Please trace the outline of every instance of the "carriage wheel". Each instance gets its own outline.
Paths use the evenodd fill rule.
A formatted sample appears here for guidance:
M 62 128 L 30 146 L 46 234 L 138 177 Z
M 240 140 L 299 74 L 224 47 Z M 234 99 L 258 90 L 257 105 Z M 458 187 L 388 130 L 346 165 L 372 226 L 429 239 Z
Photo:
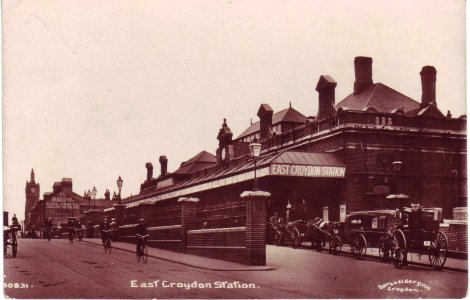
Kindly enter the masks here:
M 360 234 L 355 236 L 353 244 L 351 247 L 354 254 L 358 259 L 363 259 L 366 253 L 367 249 L 367 243 L 365 238 L 363 234 Z
M 17 245 L 12 245 L 12 253 L 14 258 L 16 258 L 17 252 Z
M 392 256 L 394 265 L 396 268 L 400 268 L 404 265 L 406 258 L 407 253 L 406 250 L 406 241 L 404 233 L 399 229 L 398 229 L 394 232 L 393 236 L 392 245 Z
M 436 270 L 441 270 L 444 265 L 447 258 L 448 242 L 446 235 L 442 232 L 439 231 L 436 236 L 436 240 L 432 243 L 430 248 L 429 249 L 429 257 L 430 265 Z
M 334 255 L 336 255 L 340 253 L 341 252 L 342 242 L 339 236 L 335 236 L 331 238 L 329 242 L 329 252 Z
M 379 257 L 381 262 L 387 262 L 390 258 L 390 251 L 388 243 L 386 239 L 386 237 L 381 237 L 379 240 L 378 251 L 379 249 Z
M 292 248 L 296 248 L 301 247 L 302 243 L 302 240 L 299 231 L 295 228 L 292 233 Z
M 278 231 L 277 230 L 274 236 L 274 241 L 275 245 L 280 246 L 282 243 L 282 236 L 280 232 Z

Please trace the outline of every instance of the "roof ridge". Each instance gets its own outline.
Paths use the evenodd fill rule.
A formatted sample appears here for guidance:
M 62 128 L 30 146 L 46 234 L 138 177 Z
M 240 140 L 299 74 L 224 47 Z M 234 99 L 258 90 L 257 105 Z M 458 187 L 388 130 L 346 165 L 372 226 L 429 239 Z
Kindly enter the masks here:
M 373 96 L 375 93 L 377 88 L 380 83 L 375 83 L 374 86 L 374 88 L 366 103 L 365 107 L 368 107 L 371 101 Z

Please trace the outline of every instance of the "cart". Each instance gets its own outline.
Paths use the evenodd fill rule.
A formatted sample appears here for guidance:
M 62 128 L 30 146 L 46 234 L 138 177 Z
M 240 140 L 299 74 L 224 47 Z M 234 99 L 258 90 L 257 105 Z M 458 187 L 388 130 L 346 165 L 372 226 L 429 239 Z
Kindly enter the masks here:
M 7 254 L 7 250 L 10 246 L 12 253 L 13 257 L 16 258 L 18 246 L 17 237 L 17 232 L 20 231 L 21 227 L 16 225 L 11 225 L 13 226 L 4 226 L 4 256 L 8 255 Z
M 389 259 L 392 246 L 392 241 L 386 233 L 394 230 L 394 226 L 398 223 L 397 213 L 393 210 L 376 210 L 374 211 L 360 211 L 351 213 L 347 216 L 345 221 L 342 225 L 340 233 L 341 238 L 344 243 L 349 245 L 351 253 L 359 259 L 364 258 L 367 252 L 367 247 L 378 248 L 381 261 L 386 261 Z
M 400 223 L 393 232 L 393 237 L 396 241 L 396 246 L 391 251 L 393 262 L 396 268 L 400 268 L 407 264 L 407 253 L 410 252 L 418 253 L 420 255 L 427 254 L 429 258 L 429 263 L 432 268 L 436 270 L 442 270 L 447 258 L 448 244 L 447 236 L 443 232 L 439 231 L 439 227 L 442 222 L 442 208 L 425 208 L 418 205 L 403 208 L 399 213 Z

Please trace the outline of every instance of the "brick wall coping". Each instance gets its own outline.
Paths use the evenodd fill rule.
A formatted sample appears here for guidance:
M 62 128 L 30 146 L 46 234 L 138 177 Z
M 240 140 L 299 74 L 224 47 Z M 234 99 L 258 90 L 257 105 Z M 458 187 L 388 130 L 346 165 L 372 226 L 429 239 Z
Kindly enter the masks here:
M 139 224 L 127 224 L 129 225 L 124 225 L 118 227 L 120 228 L 130 228 L 135 227 Z
M 207 249 L 246 249 L 246 247 L 240 246 L 187 246 L 187 248 Z
M 236 232 L 245 231 L 246 229 L 246 227 L 233 227 L 229 228 L 222 228 L 208 229 L 190 230 L 187 231 L 188 234 L 207 233 L 222 232 Z
M 457 220 L 449 219 L 445 219 L 443 220 L 444 224 L 454 224 L 467 225 L 467 220 Z
M 178 229 L 182 227 L 181 225 L 171 225 L 167 226 L 163 226 L 153 227 L 148 227 L 147 230 L 155 231 L 156 230 L 163 230 L 174 229 Z
M 254 197 L 258 197 L 263 198 L 270 197 L 271 195 L 271 193 L 263 191 L 244 191 L 240 196 L 241 198 Z
M 198 203 L 199 201 L 199 199 L 198 198 L 188 197 L 190 198 L 182 197 L 177 200 L 178 203 Z

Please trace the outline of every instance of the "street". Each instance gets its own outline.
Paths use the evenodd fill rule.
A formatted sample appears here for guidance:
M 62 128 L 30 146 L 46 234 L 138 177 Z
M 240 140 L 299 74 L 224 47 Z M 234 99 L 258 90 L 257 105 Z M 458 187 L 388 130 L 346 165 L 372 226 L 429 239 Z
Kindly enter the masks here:
M 147 264 L 137 263 L 133 253 L 115 249 L 109 254 L 105 254 L 101 246 L 83 241 L 70 245 L 67 239 L 42 240 L 20 239 L 17 258 L 12 258 L 10 250 L 5 259 L 5 296 L 13 298 L 450 298 L 460 298 L 465 296 L 467 287 L 467 273 L 446 270 L 439 271 L 411 265 L 399 270 L 391 264 L 384 264 L 372 259 L 358 260 L 346 255 L 334 256 L 324 252 L 318 253 L 308 249 L 294 249 L 287 247 L 267 246 L 267 264 L 276 268 L 270 271 L 213 271 L 184 265 L 150 257 Z

